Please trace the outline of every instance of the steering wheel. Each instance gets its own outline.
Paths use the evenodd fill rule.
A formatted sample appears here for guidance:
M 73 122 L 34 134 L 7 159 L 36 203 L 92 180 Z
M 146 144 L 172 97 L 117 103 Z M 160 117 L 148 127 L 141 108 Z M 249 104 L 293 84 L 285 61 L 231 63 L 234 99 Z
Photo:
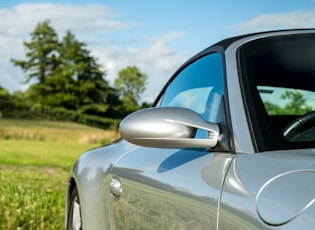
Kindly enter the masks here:
M 282 132 L 282 136 L 286 139 L 290 141 L 294 141 L 294 139 L 298 137 L 301 134 L 311 128 L 315 126 L 315 111 L 313 111 L 308 113 L 307 113 L 297 118 L 292 122 L 288 125 L 286 126 Z

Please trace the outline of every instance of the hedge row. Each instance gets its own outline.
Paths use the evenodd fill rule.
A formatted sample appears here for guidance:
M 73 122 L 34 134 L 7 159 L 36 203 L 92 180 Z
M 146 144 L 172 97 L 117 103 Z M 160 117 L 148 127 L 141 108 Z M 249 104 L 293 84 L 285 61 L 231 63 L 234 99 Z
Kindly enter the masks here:
M 95 116 L 93 115 L 81 114 L 77 112 L 64 109 L 65 108 L 43 108 L 45 107 L 36 108 L 36 105 L 31 108 L 25 105 L 22 104 L 14 106 L 12 109 L 12 106 L 4 108 L 3 105 L 0 112 L 0 116 L 4 118 L 27 119 L 36 120 L 34 119 L 57 121 L 69 121 L 76 122 L 90 126 L 105 129 L 117 129 L 120 119 L 106 118 Z

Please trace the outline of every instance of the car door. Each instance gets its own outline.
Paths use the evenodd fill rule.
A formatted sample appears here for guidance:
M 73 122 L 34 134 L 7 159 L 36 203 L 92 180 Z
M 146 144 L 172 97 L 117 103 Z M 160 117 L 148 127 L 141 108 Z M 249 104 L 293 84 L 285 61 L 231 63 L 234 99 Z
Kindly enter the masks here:
M 231 165 L 225 181 L 220 208 L 219 230 L 238 229 L 247 230 L 278 229 L 312 229 L 315 225 L 314 217 L 315 209 L 314 202 L 315 186 L 314 182 L 315 178 L 315 169 L 314 152 L 311 148 L 306 150 L 274 151 L 255 154 L 238 154 Z
M 252 148 L 235 144 L 239 148 L 226 176 L 222 192 L 220 207 L 219 229 L 251 229 L 314 229 L 315 223 L 314 215 L 315 211 L 315 153 L 314 149 L 315 143 L 315 106 L 314 101 L 315 95 L 314 60 L 314 35 L 303 34 L 296 36 L 277 36 L 254 40 L 242 45 L 238 51 L 239 63 L 239 71 L 227 71 L 241 74 L 237 79 L 241 81 L 239 86 L 229 79 L 228 83 L 229 95 L 232 95 L 232 88 L 241 88 L 242 96 L 238 97 L 238 93 L 233 92 L 234 97 L 229 97 L 230 109 L 239 112 L 230 116 L 235 140 L 242 139 L 252 144 Z M 248 138 L 245 126 L 249 129 L 251 134 Z M 241 108 L 245 108 L 246 116 L 242 114 Z M 243 99 L 236 101 L 236 97 Z M 242 100 L 245 105 L 241 104 Z
M 115 229 L 216 229 L 217 224 L 218 204 L 223 179 L 227 169 L 234 155 L 228 153 L 222 154 L 228 147 L 212 151 L 207 148 L 189 148 L 181 149 L 153 148 L 136 146 L 116 161 L 111 170 L 112 179 L 111 184 L 119 188 L 119 194 L 110 202 L 110 221 L 111 228 Z M 210 52 L 194 59 L 187 64 L 171 79 L 159 100 L 157 106 L 173 106 L 189 108 L 201 115 L 206 121 L 225 124 L 223 71 L 221 54 L 214 52 Z M 207 138 L 206 133 L 201 131 L 197 131 L 196 138 Z

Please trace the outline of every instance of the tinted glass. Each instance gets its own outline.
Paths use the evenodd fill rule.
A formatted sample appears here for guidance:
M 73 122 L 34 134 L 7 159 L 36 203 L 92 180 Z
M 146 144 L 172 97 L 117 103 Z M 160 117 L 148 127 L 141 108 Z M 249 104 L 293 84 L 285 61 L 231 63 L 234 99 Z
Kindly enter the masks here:
M 253 121 L 253 130 L 259 145 L 262 150 L 267 149 L 276 149 L 299 148 L 315 146 L 315 113 L 312 113 L 315 109 L 315 36 L 307 34 L 300 35 L 280 36 L 262 39 L 251 42 L 240 49 L 240 55 L 241 71 L 243 78 L 243 82 L 250 115 Z
M 220 120 L 219 112 L 223 102 L 222 97 L 224 93 L 222 71 L 222 63 L 220 54 L 216 53 L 212 53 L 197 60 L 189 65 L 180 72 L 170 84 L 166 90 L 166 91 L 161 102 L 161 106 L 172 106 L 189 108 L 195 111 L 203 117 L 206 121 L 216 122 Z

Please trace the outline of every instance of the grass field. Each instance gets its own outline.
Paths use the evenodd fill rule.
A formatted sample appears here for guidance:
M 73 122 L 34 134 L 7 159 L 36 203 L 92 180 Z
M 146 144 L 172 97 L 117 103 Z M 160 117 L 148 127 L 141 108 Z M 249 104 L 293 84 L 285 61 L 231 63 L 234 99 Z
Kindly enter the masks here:
M 77 157 L 86 150 L 104 144 L 111 142 L 118 138 L 118 134 L 114 131 L 106 131 L 73 123 L 38 121 L 0 119 L 0 198 L 1 202 L 0 209 L 0 229 L 12 230 L 19 229 L 35 230 L 42 229 L 64 229 L 64 207 L 67 177 L 72 165 Z

